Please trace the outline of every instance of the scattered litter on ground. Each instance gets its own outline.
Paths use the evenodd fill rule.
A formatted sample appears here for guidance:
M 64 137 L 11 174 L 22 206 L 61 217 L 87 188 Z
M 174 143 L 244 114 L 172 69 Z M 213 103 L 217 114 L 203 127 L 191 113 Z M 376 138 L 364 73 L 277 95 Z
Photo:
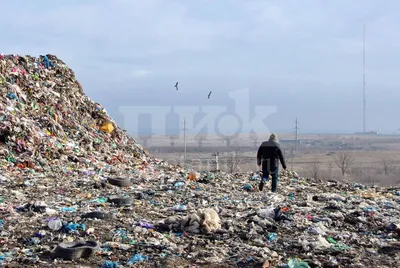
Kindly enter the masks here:
M 305 178 L 294 172 L 284 171 L 280 173 L 278 193 L 271 193 L 269 182 L 262 193 L 258 191 L 259 175 L 254 173 L 227 174 L 220 172 L 200 172 L 171 165 L 164 161 L 153 158 L 133 139 L 120 129 L 99 104 L 92 101 L 84 94 L 72 71 L 62 61 L 51 55 L 35 58 L 28 56 L 5 55 L 0 58 L 0 89 L 3 95 L 0 105 L 0 155 L 1 159 L 0 190 L 0 265 L 16 265 L 20 267 L 117 267 L 137 266 L 144 267 L 177 267 L 181 266 L 232 267 L 400 267 L 400 210 L 400 189 L 366 186 L 349 182 L 327 181 Z M 60 258 L 58 254 L 74 256 L 74 260 Z

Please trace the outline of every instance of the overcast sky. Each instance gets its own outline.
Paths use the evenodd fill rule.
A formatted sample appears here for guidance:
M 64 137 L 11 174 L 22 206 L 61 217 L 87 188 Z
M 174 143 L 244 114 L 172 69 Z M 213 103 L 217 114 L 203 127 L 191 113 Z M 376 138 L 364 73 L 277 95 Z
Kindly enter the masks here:
M 13 0 L 2 3 L 0 21 L 2 26 L 0 54 L 55 54 L 74 70 L 86 93 L 92 99 L 101 103 L 120 125 L 131 131 L 137 130 L 135 114 L 124 106 L 153 106 L 152 118 L 166 114 L 165 109 L 171 106 L 203 107 L 205 114 L 212 112 L 206 105 L 237 111 L 259 106 L 275 109 L 275 114 L 269 113 L 264 125 L 257 125 L 258 130 L 264 128 L 268 131 L 291 131 L 298 116 L 300 132 L 347 132 L 362 131 L 362 77 L 363 24 L 366 24 L 366 78 L 367 100 L 367 129 L 393 133 L 400 127 L 397 117 L 400 113 L 399 96 L 400 43 L 399 18 L 400 1 L 394 0 L 377 1 L 369 0 L 305 0 L 299 1 L 235 0 L 107 0 L 31 1 Z M 230 100 L 228 93 L 247 88 L 249 101 L 241 98 L 241 102 Z M 179 122 L 193 114 L 180 112 Z M 225 117 L 223 126 L 238 124 Z M 153 127 L 152 132 L 164 130 L 162 120 L 157 128 Z M 188 129 L 194 129 L 190 117 Z M 251 118 L 241 118 L 242 121 L 250 122 Z M 212 90 L 211 98 L 207 99 L 208 91 Z M 178 92 L 173 86 L 179 81 Z

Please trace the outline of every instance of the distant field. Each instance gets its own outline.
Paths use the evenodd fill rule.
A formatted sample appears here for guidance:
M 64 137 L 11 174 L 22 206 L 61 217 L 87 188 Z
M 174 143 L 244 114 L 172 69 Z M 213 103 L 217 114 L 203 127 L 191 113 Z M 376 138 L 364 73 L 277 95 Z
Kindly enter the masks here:
M 342 179 L 341 171 L 334 160 L 339 152 L 347 152 L 355 160 L 346 173 L 344 178 L 364 183 L 373 183 L 381 185 L 400 185 L 400 136 L 362 135 L 335 135 L 301 134 L 298 139 L 303 142 L 299 145 L 298 152 L 294 152 L 294 142 L 289 142 L 295 138 L 293 134 L 282 133 L 278 134 L 287 163 L 289 169 L 295 170 L 303 176 L 316 177 L 323 179 Z M 248 134 L 241 134 L 228 142 L 215 135 L 207 135 L 203 141 L 199 143 L 199 137 L 187 136 L 187 160 L 186 165 L 198 170 L 209 170 L 215 168 L 213 161 L 215 157 L 211 155 L 219 151 L 220 169 L 230 172 L 238 169 L 242 171 L 257 171 L 256 152 L 261 142 L 268 139 L 269 133 L 260 133 L 256 139 Z M 153 136 L 144 145 L 144 140 L 138 139 L 139 142 L 147 147 L 153 156 L 175 163 L 183 164 L 184 147 L 183 136 L 173 139 L 163 136 Z

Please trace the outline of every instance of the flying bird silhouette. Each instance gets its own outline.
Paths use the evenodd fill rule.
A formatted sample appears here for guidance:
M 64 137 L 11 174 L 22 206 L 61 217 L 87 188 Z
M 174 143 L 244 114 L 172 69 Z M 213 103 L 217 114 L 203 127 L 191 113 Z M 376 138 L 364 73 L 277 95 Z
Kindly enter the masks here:
M 211 90 L 208 95 L 208 99 L 209 99 L 212 92 Z
M 178 89 L 178 82 L 176 82 L 175 87 L 177 91 Z

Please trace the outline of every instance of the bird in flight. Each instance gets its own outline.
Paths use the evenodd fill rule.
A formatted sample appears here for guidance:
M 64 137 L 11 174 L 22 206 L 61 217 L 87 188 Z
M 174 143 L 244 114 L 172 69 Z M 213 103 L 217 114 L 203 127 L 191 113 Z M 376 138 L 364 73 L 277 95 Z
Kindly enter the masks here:
M 177 91 L 178 89 L 178 82 L 176 82 L 175 87 Z
M 209 99 L 212 92 L 211 90 L 208 95 L 208 99 Z

